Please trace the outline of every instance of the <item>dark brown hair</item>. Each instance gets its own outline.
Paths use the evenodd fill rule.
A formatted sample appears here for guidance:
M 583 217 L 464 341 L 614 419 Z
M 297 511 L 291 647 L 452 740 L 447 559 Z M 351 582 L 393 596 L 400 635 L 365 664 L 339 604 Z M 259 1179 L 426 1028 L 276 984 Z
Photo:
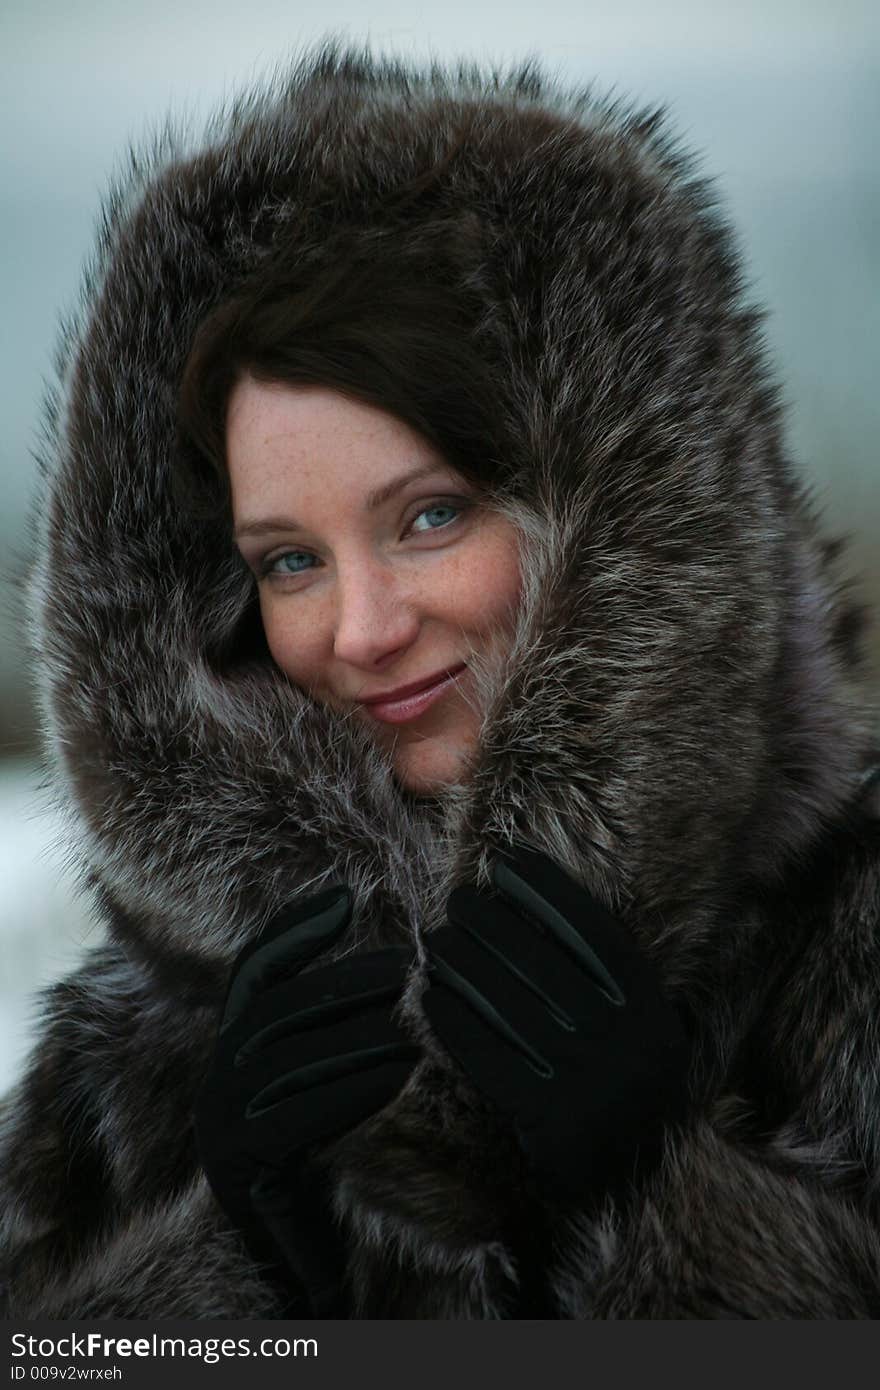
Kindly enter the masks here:
M 487 356 L 478 279 L 480 234 L 466 214 L 411 236 L 405 254 L 388 226 L 337 237 L 306 262 L 302 255 L 296 263 L 282 245 L 237 292 L 217 305 L 198 329 L 183 375 L 178 411 L 180 442 L 174 489 L 189 510 L 203 516 L 230 517 L 225 444 L 228 403 L 233 387 L 245 374 L 265 382 L 324 385 L 394 414 L 426 438 L 467 479 L 484 488 L 496 479 L 503 455 L 497 383 Z

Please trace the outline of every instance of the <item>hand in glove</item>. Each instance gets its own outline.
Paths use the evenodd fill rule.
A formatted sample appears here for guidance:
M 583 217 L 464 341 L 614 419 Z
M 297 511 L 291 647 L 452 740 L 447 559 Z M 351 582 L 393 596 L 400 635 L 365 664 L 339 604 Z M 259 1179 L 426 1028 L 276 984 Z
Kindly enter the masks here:
M 349 890 L 339 885 L 284 911 L 257 941 L 248 945 L 235 963 L 212 1065 L 197 1103 L 196 1128 L 200 1155 L 213 1192 L 259 1259 L 282 1264 L 302 1291 L 313 1316 L 340 1316 L 344 1258 L 321 1174 L 309 1167 L 309 1153 L 384 1107 L 401 1089 L 421 1051 L 390 1017 L 399 997 L 412 954 L 399 947 L 354 955 L 302 975 L 303 968 L 339 940 L 351 916 Z
M 477 1088 L 511 1118 L 523 1149 L 552 1194 L 581 1199 L 601 1195 L 656 1158 L 664 1125 L 683 1116 L 690 1046 L 679 1014 L 662 994 L 653 969 L 628 932 L 596 900 L 542 853 L 517 849 L 509 858 L 498 855 L 491 868 L 494 894 L 466 885 L 454 889 L 447 905 L 448 924 L 428 937 L 428 984 L 422 1003 L 431 1027 Z

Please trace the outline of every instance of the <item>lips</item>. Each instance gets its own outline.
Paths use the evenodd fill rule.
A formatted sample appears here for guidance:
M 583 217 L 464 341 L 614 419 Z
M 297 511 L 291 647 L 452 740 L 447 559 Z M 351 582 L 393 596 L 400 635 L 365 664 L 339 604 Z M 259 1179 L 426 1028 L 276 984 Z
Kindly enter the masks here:
M 449 671 L 440 673 L 426 682 L 401 687 L 390 697 L 371 698 L 360 702 L 372 717 L 382 722 L 393 723 L 403 723 L 416 718 L 452 688 L 456 678 L 466 667 L 463 663 Z

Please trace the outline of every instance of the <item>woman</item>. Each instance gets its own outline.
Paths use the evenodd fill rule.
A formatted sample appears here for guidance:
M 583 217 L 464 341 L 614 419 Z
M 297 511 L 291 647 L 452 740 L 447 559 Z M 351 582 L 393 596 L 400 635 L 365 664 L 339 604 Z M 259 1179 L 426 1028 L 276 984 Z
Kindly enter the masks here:
M 3 1173 L 10 1316 L 279 1316 L 304 1284 L 315 1308 L 362 1317 L 848 1317 L 878 1315 L 876 935 L 880 883 L 874 751 L 860 655 L 861 617 L 834 578 L 833 556 L 781 448 L 777 405 L 727 233 L 655 123 L 553 90 L 537 76 L 420 75 L 329 51 L 302 63 L 283 90 L 240 111 L 198 156 L 171 158 L 116 204 L 63 381 L 32 598 L 49 743 L 77 818 L 82 856 L 112 939 L 49 998 L 45 1033 L 10 1109 Z M 541 973 L 569 927 L 554 979 L 575 1014 L 584 991 L 604 998 L 596 1045 L 552 1060 L 568 1101 L 541 1115 L 538 1086 L 509 1085 L 513 1052 L 543 1058 L 551 1028 L 512 1037 L 513 985 L 465 945 L 469 932 Z M 301 1089 L 298 1053 L 275 1052 L 276 1023 L 307 1033 L 328 992 L 340 1006 L 310 1055 L 320 1086 Z M 278 1155 L 270 1129 L 236 1147 L 278 1073 L 299 1112 Z M 386 1049 L 370 1072 L 322 1071 L 323 1059 Z M 254 352 L 270 338 L 275 304 L 291 363 Z M 692 1052 L 686 1108 L 678 1093 L 682 1018 Z M 440 690 L 409 706 L 405 687 L 429 678 Z M 353 1048 L 327 1051 L 352 1019 Z M 250 1072 L 271 1047 L 268 1075 Z M 334 1081 L 332 1103 L 309 1100 Z
M 284 242 L 247 286 L 201 324 L 183 377 L 181 423 L 202 459 L 181 451 L 183 493 L 230 534 L 257 587 L 261 635 L 276 666 L 312 699 L 368 730 L 404 793 L 439 796 L 470 781 L 478 764 L 482 712 L 492 703 L 486 683 L 504 671 L 530 552 L 499 487 L 506 455 L 491 408 L 495 393 L 466 318 L 464 289 L 450 294 L 455 264 L 439 244 L 403 259 L 387 239 L 373 237 L 368 265 L 336 245 L 330 272 L 309 271 L 305 292 Z M 282 915 L 234 967 L 216 1060 L 199 1111 L 198 1148 L 216 1195 L 261 1260 L 315 1312 L 345 1310 L 346 1246 L 338 1241 L 330 1210 L 334 1185 L 308 1157 L 318 1141 L 336 1138 L 407 1093 L 420 1111 L 428 1078 L 415 1042 L 422 1011 L 433 1026 L 425 1045 L 430 1058 L 439 1037 L 486 1100 L 506 1113 L 521 1144 L 506 1158 L 553 1200 L 601 1201 L 610 1186 L 645 1171 L 661 1131 L 681 1111 L 688 1051 L 683 1026 L 621 927 L 547 861 L 521 850 L 492 869 L 495 897 L 458 887 L 449 900 L 450 929 L 430 934 L 429 991 L 413 1004 L 410 1034 L 395 1017 L 413 950 L 364 951 L 291 984 L 306 963 L 344 940 L 353 902 L 332 889 Z M 522 1267 L 546 1233 L 542 1206 L 533 1199 L 515 1240 L 519 1316 L 548 1310 L 540 1278 Z M 454 1139 L 459 1126 L 454 1112 L 443 1125 Z M 386 1287 L 400 1280 L 392 1259 Z M 395 1304 L 407 1306 L 402 1283 Z

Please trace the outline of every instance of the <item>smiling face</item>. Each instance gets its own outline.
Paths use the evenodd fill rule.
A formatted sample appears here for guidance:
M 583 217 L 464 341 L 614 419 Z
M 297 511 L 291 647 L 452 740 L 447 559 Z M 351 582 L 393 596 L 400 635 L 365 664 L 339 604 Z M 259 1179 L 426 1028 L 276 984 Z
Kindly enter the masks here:
M 477 489 L 453 469 L 426 439 L 393 415 L 324 387 L 261 383 L 245 376 L 232 391 L 227 420 L 227 458 L 236 544 L 257 579 L 262 619 L 268 646 L 277 665 L 310 696 L 367 723 L 379 743 L 389 751 L 397 778 L 410 790 L 422 794 L 467 779 L 481 724 L 466 666 L 471 650 L 490 656 L 502 649 L 511 627 L 520 591 L 517 533 L 512 523 L 480 502 Z

